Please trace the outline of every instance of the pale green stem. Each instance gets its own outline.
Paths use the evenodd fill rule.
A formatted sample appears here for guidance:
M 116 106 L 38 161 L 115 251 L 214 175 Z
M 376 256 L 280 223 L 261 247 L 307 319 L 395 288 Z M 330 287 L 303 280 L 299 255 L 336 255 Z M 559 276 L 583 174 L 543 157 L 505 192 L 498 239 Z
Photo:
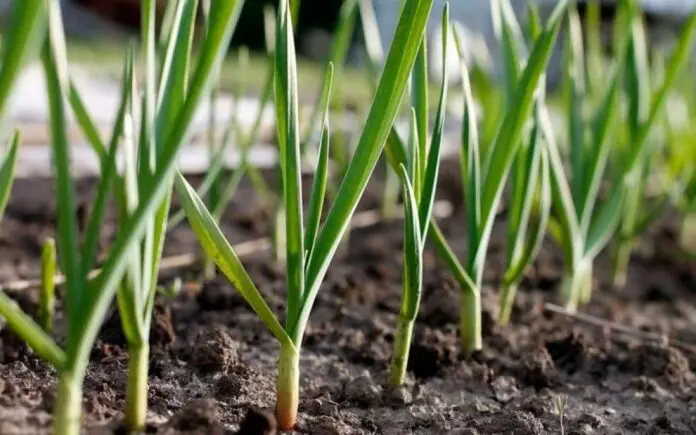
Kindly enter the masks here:
M 287 431 L 293 430 L 296 424 L 299 401 L 299 351 L 294 346 L 288 345 L 281 345 L 279 361 L 279 369 L 277 383 L 277 393 L 276 416 L 280 430 Z
M 500 300 L 500 305 L 497 322 L 501 326 L 507 326 L 510 320 L 517 288 L 517 283 L 504 283 L 501 289 Z
M 613 257 L 613 287 L 618 290 L 623 289 L 626 285 L 630 260 L 633 248 L 633 244 L 632 240 L 621 240 L 615 247 Z
M 390 367 L 389 380 L 390 385 L 394 387 L 398 387 L 404 384 L 406 374 L 413 331 L 414 323 L 414 319 L 409 319 L 399 316 L 394 346 L 394 352 Z
M 567 311 L 571 313 L 575 313 L 579 306 L 589 302 L 592 291 L 592 269 L 591 264 L 580 263 L 574 267 L 566 270 L 562 279 L 561 288 L 561 294 L 563 299 L 563 303 Z
M 149 357 L 149 345 L 146 343 L 141 345 L 129 347 L 129 355 L 128 380 L 126 390 L 126 414 L 125 416 L 127 429 L 138 432 L 145 430 L 148 400 L 148 379 Z
M 60 375 L 54 413 L 54 435 L 79 435 L 81 431 L 82 397 L 82 385 L 83 377 L 67 372 Z
M 578 294 L 580 305 L 587 305 L 590 301 L 592 296 L 593 288 L 593 270 L 592 263 L 588 263 L 583 269 L 581 277 L 579 284 Z
M 680 243 L 683 249 L 688 252 L 692 252 L 696 253 L 696 213 L 687 213 L 684 217 L 682 223 L 680 234 Z
M 460 332 L 462 343 L 462 348 L 465 353 L 469 353 L 480 350 L 482 347 L 481 298 L 479 289 L 465 290 L 461 291 L 460 322 Z

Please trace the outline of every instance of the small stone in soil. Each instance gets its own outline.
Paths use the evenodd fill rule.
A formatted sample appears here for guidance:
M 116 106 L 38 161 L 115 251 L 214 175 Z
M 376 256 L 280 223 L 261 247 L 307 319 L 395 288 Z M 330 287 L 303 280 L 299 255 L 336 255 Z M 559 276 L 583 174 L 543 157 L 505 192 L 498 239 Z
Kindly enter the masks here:
M 236 435 L 275 435 L 277 432 L 277 423 L 275 418 L 272 413 L 262 410 L 252 408 L 248 410 L 246 415 L 240 425 L 240 429 L 236 433 Z

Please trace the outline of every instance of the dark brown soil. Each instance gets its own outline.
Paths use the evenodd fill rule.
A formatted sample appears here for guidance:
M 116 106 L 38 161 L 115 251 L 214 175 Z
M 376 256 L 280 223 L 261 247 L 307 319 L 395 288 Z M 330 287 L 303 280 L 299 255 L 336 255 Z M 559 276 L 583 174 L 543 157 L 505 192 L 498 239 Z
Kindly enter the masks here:
M 459 289 L 430 250 L 426 253 L 425 293 L 411 351 L 408 385 L 395 391 L 385 387 L 384 374 L 389 361 L 400 294 L 401 229 L 398 222 L 387 222 L 353 232 L 347 254 L 332 264 L 315 306 L 303 347 L 301 399 L 298 434 L 559 434 L 562 430 L 555 403 L 568 397 L 563 423 L 566 434 L 696 434 L 695 353 L 685 346 L 671 346 L 627 336 L 543 309 L 545 302 L 554 302 L 562 267 L 560 252 L 548 244 L 521 288 L 510 327 L 502 330 L 493 321 L 497 307 L 496 283 L 502 272 L 504 229 L 497 230 L 489 258 L 483 299 L 485 349 L 471 356 L 460 355 L 457 334 Z M 152 357 L 150 368 L 150 432 L 166 434 L 275 434 L 272 414 L 278 345 L 232 287 L 222 278 L 198 286 L 192 283 L 199 267 L 176 271 L 186 285 L 176 300 L 160 299 L 151 337 Z M 659 333 L 696 345 L 696 265 L 677 258 L 669 223 L 660 223 L 645 237 L 633 261 L 627 289 L 621 292 L 609 289 L 606 257 L 597 264 L 594 300 L 583 312 L 639 330 Z M 0 330 L 0 434 L 49 433 L 54 398 L 55 372 L 18 341 L 6 327 Z M 0 282 L 37 276 L 41 242 L 56 226 L 50 181 L 41 180 L 18 181 L 0 229 Z M 127 356 L 118 320 L 112 316 L 101 332 L 85 384 L 85 424 L 91 434 L 124 433 L 120 425 L 124 401 Z M 224 229 L 234 243 L 269 234 L 269 220 L 247 186 L 239 194 L 224 219 Z M 266 251 L 243 259 L 272 308 L 283 313 L 284 276 Z M 166 255 L 197 251 L 195 239 L 184 223 L 168 239 Z M 465 225 L 460 212 L 442 222 L 453 246 L 463 255 L 465 247 Z M 456 162 L 443 167 L 441 196 L 458 202 Z M 29 313 L 36 312 L 36 293 L 29 291 L 12 294 Z M 87 209 L 94 186 L 88 181 L 80 184 L 82 210 Z M 373 186 L 362 207 L 376 207 L 378 187 Z M 105 228 L 105 244 L 114 229 Z M 174 275 L 170 272 L 162 279 L 166 284 Z

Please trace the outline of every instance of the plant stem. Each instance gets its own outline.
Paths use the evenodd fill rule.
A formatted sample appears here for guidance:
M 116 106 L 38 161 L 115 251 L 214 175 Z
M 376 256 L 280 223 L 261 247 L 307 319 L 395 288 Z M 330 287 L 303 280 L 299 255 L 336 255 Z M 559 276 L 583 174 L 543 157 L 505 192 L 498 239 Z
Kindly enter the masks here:
M 287 431 L 293 430 L 296 424 L 297 414 L 299 402 L 299 351 L 293 346 L 286 346 L 281 346 L 279 361 L 279 370 L 277 384 L 277 395 L 276 416 L 280 430 Z
M 82 376 L 77 376 L 69 372 L 65 372 L 60 375 L 58 390 L 55 406 L 54 415 L 54 435 L 79 435 L 81 427 L 82 397 Z
M 624 288 L 627 281 L 628 271 L 631 255 L 633 248 L 633 244 L 631 240 L 622 240 L 616 245 L 613 257 L 614 264 L 613 273 L 613 287 L 618 290 Z
M 577 311 L 578 306 L 585 304 L 589 301 L 592 291 L 592 270 L 591 263 L 585 266 L 582 262 L 566 271 L 562 279 L 561 288 L 561 293 L 563 300 L 563 304 L 568 312 L 573 313 Z
M 680 242 L 681 246 L 685 251 L 690 252 L 696 252 L 696 213 L 687 213 L 684 217 L 682 223 L 680 234 Z
M 148 379 L 149 357 L 149 345 L 146 343 L 129 347 L 129 357 L 128 378 L 126 394 L 126 414 L 125 416 L 127 428 L 133 431 L 142 431 L 145 427 L 147 411 L 148 397 Z
M 500 307 L 497 321 L 500 326 L 507 326 L 509 323 L 516 293 L 517 289 L 517 283 L 504 283 L 501 290 L 500 301 Z
M 480 291 L 477 289 L 466 289 L 461 292 L 460 321 L 460 332 L 462 343 L 462 348 L 465 353 L 470 353 L 482 349 L 481 305 Z
M 580 279 L 578 291 L 578 298 L 581 305 L 586 305 L 590 302 L 593 290 L 593 269 L 591 261 L 582 269 L 582 273 Z
M 414 324 L 414 320 L 399 316 L 395 339 L 393 356 L 390 367 L 389 382 L 392 387 L 398 387 L 403 385 L 405 378 L 409 356 Z

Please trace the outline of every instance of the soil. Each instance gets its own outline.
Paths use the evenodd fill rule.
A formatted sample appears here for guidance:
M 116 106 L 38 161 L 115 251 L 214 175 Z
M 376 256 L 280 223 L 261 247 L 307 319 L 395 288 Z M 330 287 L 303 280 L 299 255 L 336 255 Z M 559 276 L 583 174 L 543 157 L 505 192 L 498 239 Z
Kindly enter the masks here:
M 672 345 L 618 332 L 545 309 L 545 303 L 554 302 L 562 271 L 561 254 L 548 242 L 520 288 L 509 328 L 499 328 L 494 321 L 498 301 L 496 287 L 504 262 L 504 226 L 496 228 L 486 271 L 483 299 L 484 321 L 484 350 L 472 355 L 460 354 L 457 335 L 459 289 L 430 249 L 426 251 L 425 289 L 410 356 L 407 385 L 396 390 L 385 387 L 385 371 L 389 362 L 400 296 L 401 225 L 396 220 L 353 231 L 346 252 L 332 264 L 315 305 L 303 347 L 300 415 L 296 432 L 304 434 L 696 434 L 696 354 L 691 347 Z M 276 434 L 273 412 L 278 345 L 235 290 L 222 277 L 197 285 L 200 267 L 195 266 L 164 274 L 161 281 L 166 284 L 179 275 L 185 284 L 176 298 L 159 297 L 151 339 L 149 434 Z M 696 344 L 696 265 L 676 256 L 674 224 L 668 219 L 655 225 L 643 239 L 634 256 L 626 289 L 618 292 L 608 286 L 608 259 L 604 256 L 596 263 L 594 300 L 582 312 L 638 331 L 660 333 L 683 342 Z M 31 353 L 6 326 L 0 329 L 0 434 L 49 433 L 54 399 L 55 371 Z M 0 282 L 37 276 L 42 240 L 55 230 L 55 204 L 50 180 L 18 180 L 0 228 Z M 128 359 L 118 319 L 114 314 L 105 324 L 93 352 L 84 390 L 85 434 L 124 434 L 121 424 Z M 225 231 L 234 243 L 268 235 L 270 222 L 249 186 L 243 186 L 223 220 Z M 274 310 L 283 314 L 284 274 L 267 251 L 243 258 L 247 268 Z M 183 222 L 168 238 L 165 255 L 198 251 L 196 240 Z M 453 247 L 463 256 L 466 245 L 465 224 L 459 206 L 452 217 L 441 221 Z M 460 206 L 456 162 L 448 162 L 443 169 L 440 196 Z M 96 186 L 88 180 L 79 183 L 81 216 L 85 215 Z M 36 290 L 10 293 L 30 313 L 36 313 Z M 378 207 L 379 181 L 370 186 L 361 209 Z M 104 245 L 116 230 L 111 223 L 104 226 Z M 562 418 L 557 414 L 558 403 L 567 402 Z M 56 338 L 61 342 L 59 317 Z

